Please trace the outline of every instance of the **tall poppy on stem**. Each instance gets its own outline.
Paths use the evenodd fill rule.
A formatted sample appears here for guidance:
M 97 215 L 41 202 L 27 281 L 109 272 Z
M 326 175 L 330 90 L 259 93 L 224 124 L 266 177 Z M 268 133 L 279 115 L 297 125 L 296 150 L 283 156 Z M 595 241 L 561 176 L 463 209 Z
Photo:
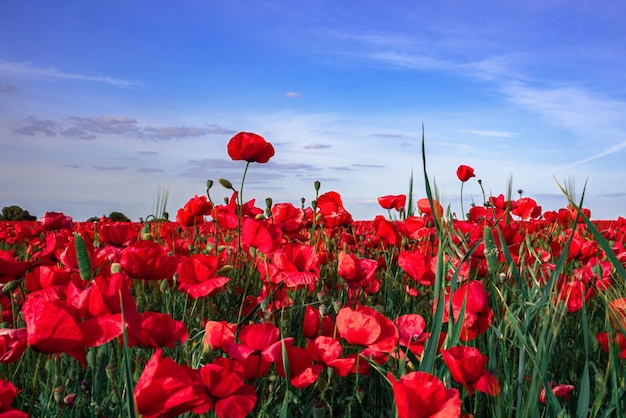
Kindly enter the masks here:
M 465 212 L 463 206 L 463 189 L 464 183 L 470 179 L 470 178 L 475 177 L 474 170 L 472 167 L 465 165 L 460 165 L 457 169 L 456 175 L 462 183 L 461 188 L 461 208 L 463 219 L 465 219 Z
M 239 200 L 238 217 L 238 240 L 239 248 L 241 245 L 241 206 L 243 203 L 243 187 L 248 168 L 251 162 L 263 163 L 267 163 L 274 154 L 274 149 L 271 143 L 267 142 L 263 137 L 257 134 L 246 132 L 240 132 L 229 140 L 227 147 L 228 153 L 232 160 L 243 160 L 247 162 L 242 179 L 242 181 L 238 196 Z

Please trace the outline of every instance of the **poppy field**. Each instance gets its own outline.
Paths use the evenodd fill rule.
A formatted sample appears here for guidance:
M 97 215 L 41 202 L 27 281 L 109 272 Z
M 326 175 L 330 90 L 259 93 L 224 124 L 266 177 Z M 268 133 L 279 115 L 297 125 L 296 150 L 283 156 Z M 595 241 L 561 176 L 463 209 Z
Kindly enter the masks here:
M 459 220 L 441 205 L 429 181 L 422 139 L 425 190 L 414 200 L 412 186 L 406 195 L 379 196 L 381 214 L 370 220 L 354 220 L 336 191 L 323 191 L 320 182 L 312 184 L 310 201 L 300 204 L 246 201 L 244 186 L 255 165 L 268 162 L 274 155 L 274 147 L 258 134 L 240 132 L 227 143 L 229 157 L 242 162 L 243 177 L 240 186 L 223 179 L 207 182 L 206 194 L 190 198 L 171 221 L 160 212 L 143 222 L 114 222 L 104 217 L 96 222 L 75 222 L 63 213 L 49 212 L 38 221 L 0 222 L 0 271 L 2 318 L 0 333 L 0 417 L 173 417 L 177 416 L 256 417 L 613 417 L 626 416 L 626 219 L 592 221 L 590 212 L 561 187 L 570 204 L 557 211 L 544 211 L 532 198 L 484 195 L 484 205 L 472 205 Z M 465 182 L 478 181 L 472 168 L 461 164 L 456 171 L 461 193 Z M 233 193 L 225 203 L 212 201 L 211 189 L 223 186 Z

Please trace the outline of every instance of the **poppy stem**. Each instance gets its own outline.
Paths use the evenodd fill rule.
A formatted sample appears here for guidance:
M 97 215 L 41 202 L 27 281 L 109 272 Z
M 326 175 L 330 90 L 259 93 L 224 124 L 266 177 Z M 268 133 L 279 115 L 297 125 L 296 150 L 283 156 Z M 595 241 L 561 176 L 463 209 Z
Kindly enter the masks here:
M 238 195 L 238 205 L 237 209 L 238 225 L 238 252 L 241 248 L 241 226 L 242 222 L 243 192 L 244 184 L 246 176 L 250 163 L 250 161 L 247 161 L 244 171 L 240 188 Z

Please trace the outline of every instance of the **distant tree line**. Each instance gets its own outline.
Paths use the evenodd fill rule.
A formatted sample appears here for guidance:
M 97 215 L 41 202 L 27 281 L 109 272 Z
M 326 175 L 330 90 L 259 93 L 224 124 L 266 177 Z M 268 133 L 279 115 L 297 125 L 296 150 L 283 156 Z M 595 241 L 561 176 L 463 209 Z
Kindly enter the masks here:
M 0 215 L 0 221 L 28 221 L 37 220 L 36 216 L 32 215 L 26 210 L 22 209 L 21 206 L 13 205 L 4 207 Z M 130 222 L 131 220 L 124 214 L 120 212 L 114 211 L 109 214 L 108 219 L 115 222 Z M 86 220 L 89 222 L 94 222 L 101 219 L 98 217 L 92 217 Z
M 20 221 L 25 220 L 29 221 L 32 220 L 36 220 L 37 218 L 36 216 L 32 215 L 27 211 L 16 205 L 8 206 L 3 208 L 0 216 L 0 220 L 5 221 Z

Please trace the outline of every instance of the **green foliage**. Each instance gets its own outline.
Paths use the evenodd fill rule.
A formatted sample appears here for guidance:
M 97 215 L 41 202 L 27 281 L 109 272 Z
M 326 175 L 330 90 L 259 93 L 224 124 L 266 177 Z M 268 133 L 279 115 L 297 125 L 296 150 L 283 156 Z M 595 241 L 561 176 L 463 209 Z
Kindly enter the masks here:
M 114 211 L 109 214 L 108 218 L 110 221 L 117 222 L 130 222 L 131 220 L 124 214 L 120 212 Z
M 0 220 L 5 221 L 27 221 L 36 220 L 38 217 L 29 214 L 29 212 L 16 205 L 11 205 L 13 206 L 8 206 L 3 208 L 0 216 Z

